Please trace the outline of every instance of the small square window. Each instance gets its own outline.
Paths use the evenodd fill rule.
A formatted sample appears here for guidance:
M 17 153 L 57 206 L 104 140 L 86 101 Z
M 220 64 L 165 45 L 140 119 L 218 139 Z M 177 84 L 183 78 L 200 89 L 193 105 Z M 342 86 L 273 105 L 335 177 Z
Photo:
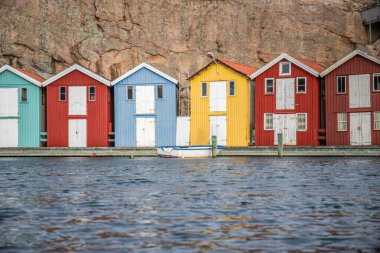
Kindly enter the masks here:
M 376 111 L 375 113 L 374 111 L 374 130 L 380 130 L 380 111 Z
M 158 99 L 162 99 L 163 97 L 163 85 L 158 85 L 157 88 L 157 95 Z
M 90 86 L 92 87 L 89 87 L 89 101 L 95 101 L 96 97 L 95 91 L 95 87 L 94 86 Z
M 207 97 L 207 83 L 203 82 L 205 83 L 202 83 L 202 85 L 201 90 L 202 88 L 201 92 L 201 96 L 203 97 Z
M 337 79 L 337 94 L 345 94 L 346 92 L 346 77 L 344 76 L 338 76 Z
M 280 65 L 280 75 L 290 75 L 291 73 L 291 63 L 289 62 L 281 62 Z
M 274 92 L 274 79 L 265 79 L 265 94 L 273 94 Z
M 380 91 L 380 74 L 374 74 L 374 79 L 373 83 L 374 81 L 374 86 L 373 90 L 376 91 Z
M 273 114 L 264 114 L 264 121 L 265 119 L 264 126 L 264 130 L 273 130 Z
M 305 113 L 300 113 L 298 114 L 297 115 L 297 131 L 306 131 L 307 129 L 307 114 Z
M 27 88 L 21 88 L 21 101 L 23 102 L 27 102 Z
M 338 131 L 347 131 L 347 114 L 345 113 L 338 113 L 337 116 Z
M 133 86 L 127 86 L 127 98 L 128 100 L 132 100 L 133 98 Z
M 59 94 L 60 92 L 59 96 L 59 100 L 62 101 L 66 101 L 66 87 L 59 87 Z
M 234 96 L 235 94 L 235 82 L 234 81 L 230 81 L 229 84 L 229 94 L 230 96 Z
M 306 93 L 306 78 L 302 77 L 303 78 L 297 78 L 297 93 Z

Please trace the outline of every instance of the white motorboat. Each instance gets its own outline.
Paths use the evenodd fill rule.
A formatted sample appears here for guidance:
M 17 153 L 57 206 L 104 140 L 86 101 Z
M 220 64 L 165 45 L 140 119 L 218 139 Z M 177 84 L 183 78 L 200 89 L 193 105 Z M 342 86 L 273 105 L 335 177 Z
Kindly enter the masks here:
M 160 146 L 162 147 L 157 147 L 157 154 L 162 157 L 169 158 L 195 158 L 208 157 L 212 157 L 212 146 L 191 146 L 187 147 L 171 146 Z M 225 148 L 222 146 L 218 146 L 217 149 L 217 153 L 219 153 L 221 149 Z

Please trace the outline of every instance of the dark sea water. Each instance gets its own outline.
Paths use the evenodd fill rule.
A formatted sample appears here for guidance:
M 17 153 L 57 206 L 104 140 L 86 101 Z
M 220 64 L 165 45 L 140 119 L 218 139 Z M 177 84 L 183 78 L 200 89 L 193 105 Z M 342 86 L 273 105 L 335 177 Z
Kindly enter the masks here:
M 122 158 L 13 158 L 0 160 L 0 251 L 7 252 L 173 252 L 204 252 L 208 251 L 227 252 L 284 252 L 380 252 L 380 158 L 251 158 L 181 159 L 141 158 L 134 159 Z

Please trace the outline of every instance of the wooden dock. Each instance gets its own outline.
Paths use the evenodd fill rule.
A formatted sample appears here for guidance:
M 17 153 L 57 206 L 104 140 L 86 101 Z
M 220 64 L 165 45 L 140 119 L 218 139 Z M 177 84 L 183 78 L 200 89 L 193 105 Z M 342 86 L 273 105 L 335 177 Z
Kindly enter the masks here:
M 0 148 L 0 157 L 131 157 L 156 157 L 157 155 L 156 149 L 146 148 L 114 148 L 109 148 Z M 342 147 L 336 147 L 333 146 L 329 147 L 284 147 L 283 152 L 283 157 L 313 157 L 317 156 L 322 157 L 380 157 L 380 146 L 368 147 L 354 147 L 350 146 Z M 222 150 L 219 156 L 226 157 L 278 157 L 278 151 L 277 147 L 249 147 L 247 148 L 230 148 Z

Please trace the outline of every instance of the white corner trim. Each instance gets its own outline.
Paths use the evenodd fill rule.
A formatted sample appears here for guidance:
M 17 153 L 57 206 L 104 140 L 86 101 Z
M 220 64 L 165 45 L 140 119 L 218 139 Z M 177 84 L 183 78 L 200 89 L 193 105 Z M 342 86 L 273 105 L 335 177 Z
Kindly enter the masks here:
M 87 75 L 100 82 L 106 85 L 107 86 L 111 86 L 110 81 L 102 77 L 83 67 L 77 64 L 75 64 L 55 75 L 43 82 L 43 87 L 45 87 L 51 83 L 59 79 L 75 70 L 77 70 L 81 72 L 86 75 Z
M 380 64 L 380 59 L 377 58 L 369 55 L 365 52 L 357 49 L 353 51 L 335 63 L 328 68 L 324 70 L 324 71 L 320 73 L 320 76 L 323 77 L 325 76 L 343 64 L 357 55 L 359 55 L 378 64 Z
M 1 73 L 7 70 L 23 78 L 39 87 L 43 86 L 42 85 L 42 83 L 34 79 L 18 70 L 8 65 L 6 65 L 0 68 L 0 73 Z
M 141 69 L 145 67 L 146 68 L 155 73 L 176 84 L 178 83 L 178 80 L 166 74 L 159 70 L 144 62 L 132 69 L 123 75 L 111 82 L 111 84 L 112 86 L 118 83 L 129 76 Z
M 319 72 L 310 67 L 306 65 L 289 55 L 285 53 L 283 53 L 261 68 L 250 76 L 251 80 L 255 78 L 276 64 L 280 61 L 284 59 L 285 59 L 303 69 L 313 75 L 317 77 L 319 76 Z

